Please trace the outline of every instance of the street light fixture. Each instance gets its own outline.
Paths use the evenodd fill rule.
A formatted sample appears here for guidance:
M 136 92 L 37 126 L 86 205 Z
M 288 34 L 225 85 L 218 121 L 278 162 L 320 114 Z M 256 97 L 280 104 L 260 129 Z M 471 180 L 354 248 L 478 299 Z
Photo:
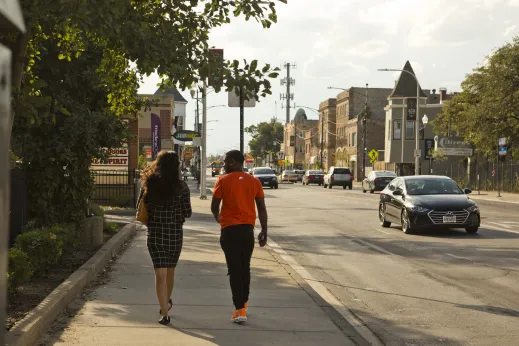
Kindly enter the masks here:
M 420 90 L 420 86 L 416 75 L 412 72 L 406 70 L 398 69 L 390 69 L 386 68 L 384 69 L 378 69 L 378 71 L 387 72 L 404 72 L 412 76 L 416 81 L 417 86 L 416 105 L 415 128 L 415 175 L 419 175 L 420 171 L 419 167 L 420 165 L 420 157 L 417 155 L 420 153 L 419 138 L 419 128 L 420 128 L 419 124 Z M 404 141 L 402 141 L 402 149 L 403 147 Z M 428 121 L 428 117 L 426 120 Z

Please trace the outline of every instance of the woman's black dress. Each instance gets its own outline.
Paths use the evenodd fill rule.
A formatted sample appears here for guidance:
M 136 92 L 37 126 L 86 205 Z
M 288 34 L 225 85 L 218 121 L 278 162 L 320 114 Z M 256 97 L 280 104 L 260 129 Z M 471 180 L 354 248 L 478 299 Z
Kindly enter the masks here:
M 155 269 L 156 268 L 171 268 L 176 267 L 182 249 L 183 241 L 183 224 L 186 218 L 190 217 L 192 213 L 190 198 L 190 191 L 186 183 L 181 180 L 181 188 L 179 196 L 175 196 L 171 201 L 158 203 L 145 197 L 145 201 L 147 205 L 149 218 L 148 225 L 148 229 L 147 246 Z

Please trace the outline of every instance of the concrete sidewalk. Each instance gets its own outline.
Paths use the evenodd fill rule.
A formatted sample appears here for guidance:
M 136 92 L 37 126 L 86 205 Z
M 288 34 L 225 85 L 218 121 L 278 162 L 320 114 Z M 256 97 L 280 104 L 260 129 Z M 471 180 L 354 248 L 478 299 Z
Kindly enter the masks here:
M 356 345 L 332 321 L 328 314 L 321 308 L 287 271 L 273 254 L 265 249 L 256 247 L 253 255 L 250 305 L 248 313 L 249 321 L 243 325 L 237 325 L 230 322 L 233 310 L 225 260 L 219 244 L 219 229 L 209 212 L 210 200 L 202 201 L 195 194 L 192 198 L 194 210 L 193 218 L 185 224 L 184 246 L 177 271 L 173 299 L 174 304 L 170 313 L 172 322 L 168 327 L 158 325 L 159 309 L 154 290 L 153 268 L 146 246 L 146 232 L 139 231 L 130 246 L 114 264 L 106 282 L 74 303 L 79 310 L 72 318 L 64 317 L 41 342 L 45 345 L 177 345 L 237 345 L 241 346 L 258 345 L 296 345 L 300 346 L 325 344 L 329 346 L 340 346 Z
M 514 193 L 500 192 L 501 197 L 497 197 L 498 195 L 498 191 L 480 191 L 479 195 L 476 189 L 468 196 L 475 201 L 481 201 L 498 202 L 514 204 L 519 205 L 519 194 Z

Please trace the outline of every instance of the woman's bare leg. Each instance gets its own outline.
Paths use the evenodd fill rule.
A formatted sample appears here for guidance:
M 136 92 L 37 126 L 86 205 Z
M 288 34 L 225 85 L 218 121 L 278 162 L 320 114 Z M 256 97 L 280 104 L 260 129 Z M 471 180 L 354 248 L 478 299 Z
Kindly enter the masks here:
M 162 316 L 168 316 L 168 302 L 169 298 L 168 293 L 168 283 L 167 285 L 168 269 L 166 268 L 155 268 L 155 285 L 156 293 L 159 303 Z
M 175 267 L 171 268 L 167 268 L 167 283 L 168 295 L 168 299 L 171 298 L 173 290 L 174 283 Z

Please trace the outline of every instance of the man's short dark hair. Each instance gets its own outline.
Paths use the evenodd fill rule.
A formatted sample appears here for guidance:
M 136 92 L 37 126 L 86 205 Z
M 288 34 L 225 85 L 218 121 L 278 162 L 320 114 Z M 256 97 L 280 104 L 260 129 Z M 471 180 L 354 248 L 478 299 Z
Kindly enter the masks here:
M 227 156 L 233 159 L 233 160 L 241 165 L 243 165 L 245 158 L 242 152 L 238 150 L 232 150 L 228 152 L 227 151 L 226 156 Z

